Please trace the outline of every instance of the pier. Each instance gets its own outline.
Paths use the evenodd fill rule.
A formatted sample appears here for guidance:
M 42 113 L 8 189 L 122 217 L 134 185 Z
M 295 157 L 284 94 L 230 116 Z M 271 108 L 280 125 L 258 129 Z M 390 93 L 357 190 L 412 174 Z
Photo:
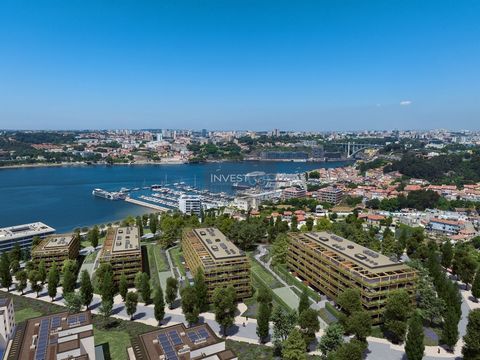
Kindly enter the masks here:
M 125 200 L 125 201 L 141 206 L 152 209 L 164 212 L 171 210 L 171 209 L 157 205 L 149 203 L 139 200 L 128 197 Z

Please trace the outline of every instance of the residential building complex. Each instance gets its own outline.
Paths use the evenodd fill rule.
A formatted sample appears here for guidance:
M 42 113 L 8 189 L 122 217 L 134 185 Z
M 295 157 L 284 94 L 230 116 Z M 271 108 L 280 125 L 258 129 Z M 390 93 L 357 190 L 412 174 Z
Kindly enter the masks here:
M 2 228 L 0 228 L 0 253 L 7 252 L 13 249 L 17 243 L 22 249 L 26 249 L 30 250 L 32 243 L 33 238 L 36 236 L 42 238 L 55 232 L 56 230 L 45 224 L 40 222 L 14 226 Z
M 13 360 L 41 360 L 45 359 L 54 360 L 74 359 L 75 360 L 96 360 L 95 351 L 92 318 L 90 311 L 73 314 L 66 312 L 58 313 L 31 319 L 19 325 L 11 346 L 8 351 L 4 359 Z
M 404 289 L 409 292 L 414 300 L 416 277 L 416 271 L 403 263 L 394 261 L 385 256 L 339 236 L 325 232 L 311 232 L 307 233 L 289 233 L 290 243 L 287 255 L 287 266 L 296 275 L 306 280 L 309 284 L 328 296 L 335 299 L 346 289 L 355 288 L 360 291 L 362 304 L 365 310 L 369 311 L 374 323 L 380 323 L 387 296 L 392 290 Z
M 317 191 L 317 198 L 320 202 L 324 202 L 334 204 L 338 204 L 342 201 L 343 197 L 343 190 L 334 186 L 328 186 Z
M 195 195 L 181 195 L 179 198 L 179 209 L 182 213 L 187 214 L 201 216 L 201 213 L 202 205 L 200 197 Z
M 132 347 L 127 349 L 129 360 L 155 360 L 159 359 L 172 360 L 198 360 L 202 359 L 217 360 L 234 360 L 238 358 L 232 350 L 226 350 L 225 341 L 217 337 L 208 324 L 203 324 L 196 326 L 187 328 L 181 323 L 173 326 L 166 327 L 140 335 L 132 341 Z
M 11 298 L 0 298 L 0 354 L 4 353 L 7 347 L 8 342 L 13 337 L 16 328 L 15 317 L 13 302 Z
M 429 222 L 426 227 L 427 230 L 440 234 L 449 235 L 455 235 L 459 233 L 462 227 L 460 222 L 456 220 L 443 219 L 439 218 L 432 218 Z
M 205 277 L 205 281 L 208 288 L 208 296 L 211 301 L 214 290 L 219 287 L 224 287 L 232 285 L 236 291 L 238 299 L 250 297 L 252 293 L 251 282 L 250 265 L 249 260 L 245 253 L 237 248 L 232 242 L 228 240 L 224 234 L 215 228 L 201 228 L 183 232 L 182 247 L 186 264 L 191 273 L 195 275 L 199 269 L 203 270 Z
M 290 187 L 283 190 L 283 198 L 286 199 L 298 198 L 302 198 L 306 196 L 306 190 L 304 189 L 294 187 Z
M 72 233 L 70 234 L 62 234 L 49 236 L 42 240 L 38 245 L 33 248 L 31 253 L 33 262 L 38 265 L 44 259 L 47 270 L 49 269 L 54 261 L 60 268 L 66 259 L 75 259 L 79 256 L 80 240 L 78 235 Z
M 125 273 L 129 284 L 133 284 L 136 273 L 142 270 L 142 258 L 140 244 L 139 228 L 132 226 L 126 227 L 108 228 L 105 240 L 99 256 L 99 262 L 111 264 L 114 275 L 114 280 L 118 282 L 122 273 Z

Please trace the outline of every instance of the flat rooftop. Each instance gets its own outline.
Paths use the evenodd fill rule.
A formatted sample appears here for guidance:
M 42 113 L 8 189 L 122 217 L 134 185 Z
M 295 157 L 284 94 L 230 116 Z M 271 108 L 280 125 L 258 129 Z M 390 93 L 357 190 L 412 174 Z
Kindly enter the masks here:
M 68 248 L 75 238 L 75 234 L 71 233 L 69 234 L 62 234 L 49 236 L 42 241 L 35 249 L 36 251 L 41 250 L 61 250 L 64 248 L 68 249 Z
M 371 272 L 393 271 L 407 268 L 407 266 L 401 262 L 397 262 L 384 255 L 337 235 L 326 232 L 309 232 L 293 234 L 292 236 L 303 240 L 305 238 L 314 242 L 325 248 L 343 256 L 355 263 L 367 269 Z
M 44 316 L 28 320 L 27 322 L 17 349 L 13 350 L 16 352 L 16 359 L 56 359 L 58 354 L 71 351 L 76 349 L 80 349 L 80 339 L 86 337 L 93 336 L 92 318 L 91 313 L 89 311 L 76 314 L 71 314 L 65 312 Z
M 191 360 L 191 352 L 213 345 L 220 343 L 224 343 L 224 341 L 218 338 L 207 324 L 203 324 L 186 329 L 185 324 L 181 323 L 176 325 L 171 326 L 143 334 L 138 337 L 142 346 L 134 349 L 135 353 L 140 352 L 141 356 L 136 359 L 159 359 L 162 355 L 169 360 Z M 218 359 L 226 360 L 236 358 L 236 356 L 232 351 L 226 350 L 219 348 L 217 354 Z M 199 357 L 193 357 L 194 360 Z
M 110 228 L 107 231 L 107 235 L 103 246 L 102 253 L 102 257 L 108 257 L 117 255 L 121 255 L 122 253 L 136 251 L 140 252 L 140 240 L 139 231 L 137 227 L 133 226 L 126 227 Z
M 39 236 L 55 232 L 55 229 L 41 222 L 32 223 L 2 228 L 0 228 L 0 241 L 4 241 L 22 238 L 27 237 Z
M 244 256 L 244 252 L 239 249 L 219 230 L 215 228 L 200 228 L 192 230 L 194 233 L 208 251 L 213 258 L 218 260 L 223 259 L 233 258 L 241 256 Z

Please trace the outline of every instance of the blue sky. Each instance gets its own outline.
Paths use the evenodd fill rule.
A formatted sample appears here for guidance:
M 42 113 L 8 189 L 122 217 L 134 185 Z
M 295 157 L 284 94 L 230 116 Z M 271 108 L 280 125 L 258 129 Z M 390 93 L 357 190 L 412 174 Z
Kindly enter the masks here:
M 330 130 L 431 128 L 480 129 L 480 1 L 408 0 L 252 1 L 246 0 L 198 1 L 105 1 L 41 1 L 3 0 L 0 4 L 0 128 L 48 129 L 121 128 L 173 128 Z

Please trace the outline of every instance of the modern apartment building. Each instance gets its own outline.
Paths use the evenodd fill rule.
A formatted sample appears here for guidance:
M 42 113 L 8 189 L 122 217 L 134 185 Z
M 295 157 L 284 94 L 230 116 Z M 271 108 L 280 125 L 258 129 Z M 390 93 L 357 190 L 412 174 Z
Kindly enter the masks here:
M 65 312 L 30 319 L 25 323 L 19 325 L 11 346 L 7 349 L 7 353 L 4 358 L 10 360 L 41 360 L 45 359 L 54 360 L 96 360 L 95 351 L 92 317 L 89 311 L 76 314 L 72 314 Z
M 118 282 L 122 273 L 124 272 L 130 284 L 133 284 L 136 273 L 142 270 L 142 253 L 141 255 L 139 228 L 132 226 L 126 227 L 108 228 L 105 240 L 99 256 L 99 262 L 111 264 L 114 275 L 114 280 Z
M 0 298 L 0 354 L 4 353 L 7 348 L 7 344 L 12 338 L 15 332 L 16 326 L 15 320 L 15 316 L 13 302 L 11 298 Z
M 362 304 L 365 310 L 369 311 L 374 323 L 380 323 L 382 319 L 382 314 L 388 294 L 393 290 L 404 289 L 408 291 L 414 299 L 417 272 L 412 268 L 400 262 L 396 262 L 385 256 L 353 242 L 333 234 L 325 232 L 310 232 L 308 233 L 291 233 L 287 259 L 288 268 L 297 276 L 305 280 L 312 286 L 331 298 L 335 299 L 344 291 L 349 288 L 355 288 L 360 290 Z
M 13 249 L 16 244 L 18 243 L 22 249 L 30 250 L 32 243 L 33 238 L 36 236 L 43 238 L 48 235 L 53 234 L 56 230 L 45 224 L 40 222 L 27 224 L 14 226 L 2 228 L 0 228 L 0 253 L 7 252 Z
M 306 197 L 306 190 L 301 188 L 291 187 L 283 190 L 283 194 L 282 194 L 284 199 L 302 198 Z
M 155 360 L 159 359 L 172 360 L 235 360 L 238 358 L 233 351 L 226 349 L 225 341 L 217 337 L 208 324 L 202 324 L 194 327 L 186 328 L 184 324 L 179 324 L 167 327 L 143 334 L 132 340 L 132 347 L 127 349 L 129 360 Z
M 328 186 L 317 191 L 317 197 L 320 202 L 324 202 L 334 204 L 338 204 L 342 201 L 343 197 L 343 190 L 340 189 L 334 186 Z
M 80 240 L 78 235 L 71 233 L 67 234 L 51 235 L 42 240 L 38 245 L 33 248 L 31 253 L 33 262 L 38 265 L 44 259 L 47 270 L 51 267 L 54 261 L 60 269 L 65 260 L 70 259 L 75 259 L 79 256 Z
M 204 274 L 210 301 L 215 289 L 219 287 L 225 287 L 231 285 L 235 288 L 238 299 L 248 298 L 252 295 L 250 265 L 249 260 L 245 253 L 237 248 L 222 232 L 215 228 L 200 228 L 192 230 L 184 231 L 182 239 L 182 247 L 186 264 L 191 273 L 195 275 L 199 269 L 203 269 Z
M 179 198 L 179 209 L 182 213 L 187 214 L 201 216 L 201 213 L 202 205 L 200 197 L 196 195 L 181 195 Z

